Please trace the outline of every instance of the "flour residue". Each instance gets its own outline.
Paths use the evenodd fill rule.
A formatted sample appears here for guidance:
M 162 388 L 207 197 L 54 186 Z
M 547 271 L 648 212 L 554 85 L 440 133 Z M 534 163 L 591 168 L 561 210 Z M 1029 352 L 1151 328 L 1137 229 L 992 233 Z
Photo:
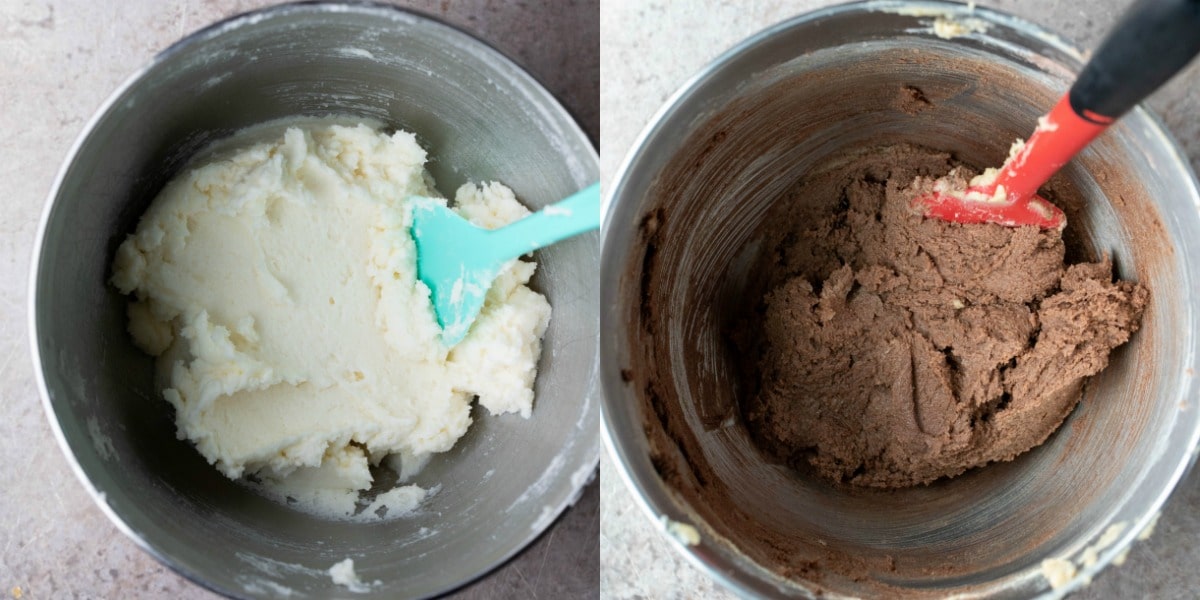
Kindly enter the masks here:
M 86 420 L 88 432 L 94 447 L 99 456 L 106 461 L 118 456 L 110 437 L 103 432 L 96 417 L 92 416 Z

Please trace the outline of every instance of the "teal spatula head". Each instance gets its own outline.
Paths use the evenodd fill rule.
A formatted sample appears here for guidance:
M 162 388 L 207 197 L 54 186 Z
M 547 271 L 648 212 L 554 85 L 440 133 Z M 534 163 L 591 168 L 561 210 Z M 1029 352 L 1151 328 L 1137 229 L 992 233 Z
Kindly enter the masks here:
M 502 228 L 491 230 L 479 228 L 433 199 L 415 196 L 410 198 L 412 209 L 412 233 L 417 249 L 417 277 L 431 289 L 431 301 L 442 332 L 441 337 L 445 346 L 452 347 L 462 340 L 483 307 L 486 294 L 492 283 L 509 261 L 566 238 L 598 228 L 600 224 L 600 192 L 598 182 L 563 200 Z

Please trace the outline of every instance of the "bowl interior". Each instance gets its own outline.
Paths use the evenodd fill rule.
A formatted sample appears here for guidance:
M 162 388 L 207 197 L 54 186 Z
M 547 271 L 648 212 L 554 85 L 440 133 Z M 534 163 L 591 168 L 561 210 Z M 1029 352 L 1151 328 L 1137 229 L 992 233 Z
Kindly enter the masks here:
M 774 205 L 809 172 L 850 151 L 904 141 L 947 151 L 978 168 L 1002 163 L 1013 139 L 1023 136 L 1066 89 L 1080 61 L 1059 43 L 1006 16 L 981 10 L 970 16 L 988 21 L 987 33 L 948 41 L 932 36 L 929 19 L 855 6 L 832 9 L 767 30 L 703 74 L 672 106 L 632 155 L 615 185 L 606 225 L 602 282 L 605 324 L 602 336 L 608 433 L 622 465 L 653 513 L 699 524 L 705 540 L 685 551 L 717 577 L 740 589 L 759 593 L 941 596 L 952 593 L 1024 597 L 1047 589 L 1039 567 L 1045 557 L 1075 557 L 1110 524 L 1121 523 L 1119 542 L 1102 548 L 1094 573 L 1144 526 L 1191 461 L 1197 429 L 1196 410 L 1188 408 L 1196 341 L 1191 330 L 1197 266 L 1187 258 L 1200 222 L 1189 198 L 1196 198 L 1196 183 L 1175 149 L 1145 112 L 1134 111 L 1050 181 L 1053 198 L 1068 211 L 1068 263 L 1112 255 L 1119 277 L 1141 281 L 1152 297 L 1140 334 L 1113 354 L 1110 366 L 1086 385 L 1083 401 L 1050 441 L 1012 462 L 993 465 L 927 486 L 893 491 L 844 490 L 774 463 L 757 450 L 741 420 L 736 359 L 726 332 L 765 292 L 751 267 L 763 249 L 757 236 Z M 906 87 L 916 88 L 928 103 L 912 105 Z M 928 3 L 940 10 L 966 11 L 955 5 Z
M 598 463 L 598 409 L 596 376 L 598 316 L 598 234 L 584 235 L 540 252 L 535 287 L 547 295 L 555 311 L 543 346 L 533 417 L 493 416 L 473 409 L 474 424 L 453 450 L 434 459 L 415 483 L 441 489 L 412 516 L 367 525 L 326 521 L 280 506 L 219 475 L 187 442 L 177 440 L 170 406 L 155 393 L 152 360 L 134 348 L 126 331 L 125 299 L 107 284 L 113 252 L 162 186 L 203 146 L 248 126 L 276 119 L 333 115 L 372 120 L 414 131 L 432 158 L 430 169 L 444 195 L 468 180 L 504 182 L 531 208 L 559 199 L 598 179 L 597 157 L 591 143 L 556 101 L 519 67 L 472 37 L 432 20 L 389 8 L 306 5 L 270 9 L 216 25 L 169 49 L 111 100 L 69 158 L 47 214 L 35 277 L 35 343 L 51 412 L 84 477 L 101 494 L 107 511 L 140 542 L 184 574 L 218 591 L 238 596 L 329 596 L 338 592 L 325 570 L 343 558 L 352 557 L 361 580 L 381 582 L 370 590 L 378 596 L 428 596 L 469 581 L 519 551 L 572 502 Z

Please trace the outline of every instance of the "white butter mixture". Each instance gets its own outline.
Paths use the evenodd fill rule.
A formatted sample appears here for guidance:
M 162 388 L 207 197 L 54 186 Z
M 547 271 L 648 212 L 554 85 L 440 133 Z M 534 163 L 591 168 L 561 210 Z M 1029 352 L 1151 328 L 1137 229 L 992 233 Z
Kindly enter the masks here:
M 354 516 L 359 493 L 373 484 L 368 466 L 391 456 L 410 471 L 434 453 L 448 451 L 470 425 L 472 397 L 491 412 L 530 415 L 540 342 L 551 313 L 546 299 L 526 286 L 537 265 L 514 260 L 490 288 L 484 309 L 464 340 L 451 350 L 442 345 L 427 287 L 416 279 L 408 195 L 437 196 L 424 166 L 426 154 L 409 132 L 386 135 L 368 126 L 346 127 L 324 123 L 291 128 L 272 141 L 256 144 L 184 172 L 167 185 L 117 252 L 111 281 L 122 293 L 135 295 L 128 306 L 129 330 L 138 347 L 157 357 L 163 395 L 176 409 L 178 436 L 191 440 L 207 459 L 230 479 L 253 473 L 268 493 L 293 499 L 302 509 L 332 517 Z M 483 186 L 465 185 L 457 191 L 454 209 L 477 225 L 494 229 L 529 214 L 508 188 L 494 182 Z M 360 516 L 371 519 L 386 506 L 390 517 L 413 509 L 426 494 L 423 489 L 410 485 L 381 494 Z
M 369 591 L 370 587 L 362 582 L 355 570 L 353 559 L 347 558 L 342 561 L 332 566 L 328 571 L 332 581 L 334 584 L 343 586 L 353 592 L 362 593 Z

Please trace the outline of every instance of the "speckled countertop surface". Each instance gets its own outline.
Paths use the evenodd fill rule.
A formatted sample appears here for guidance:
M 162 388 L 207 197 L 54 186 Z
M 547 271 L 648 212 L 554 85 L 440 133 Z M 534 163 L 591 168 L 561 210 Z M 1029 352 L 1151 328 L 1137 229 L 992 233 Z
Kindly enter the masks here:
M 74 476 L 51 434 L 35 387 L 26 331 L 27 276 L 36 224 L 55 173 L 86 121 L 116 86 L 159 51 L 181 37 L 216 20 L 275 2 L 220 0 L 94 2 L 90 0 L 2 0 L 0 6 L 0 176 L 5 181 L 0 199 L 0 598 L 215 598 L 212 594 L 178 576 L 137 548 L 104 517 Z M 505 3 L 482 0 L 417 0 L 401 3 L 438 16 L 477 34 L 530 70 L 573 112 L 593 139 L 598 136 L 598 0 Z M 458 598 L 593 598 L 598 584 L 598 485 L 592 483 L 577 504 L 517 559 L 454 596 Z
M 762 1 L 688 2 L 661 0 L 646 2 L 604 0 L 601 6 L 601 130 L 602 182 L 608 183 L 638 134 L 669 96 L 713 58 L 760 29 L 795 15 L 836 2 L 825 0 Z M 732 597 L 677 554 L 637 505 L 616 472 L 611 457 L 605 455 L 601 464 L 601 597 L 619 599 L 646 598 L 709 598 L 715 600 Z M 1200 472 L 1194 472 L 1176 491 L 1149 541 L 1136 544 L 1123 567 L 1110 567 L 1076 598 L 1196 598 L 1200 587 L 1200 548 Z M 1065 0 L 981 0 L 976 3 L 1013 13 L 1057 31 L 1083 48 L 1093 48 L 1130 0 L 1096 0 L 1088 3 Z M 1183 146 L 1194 169 L 1200 168 L 1200 65 L 1196 63 L 1148 102 Z

